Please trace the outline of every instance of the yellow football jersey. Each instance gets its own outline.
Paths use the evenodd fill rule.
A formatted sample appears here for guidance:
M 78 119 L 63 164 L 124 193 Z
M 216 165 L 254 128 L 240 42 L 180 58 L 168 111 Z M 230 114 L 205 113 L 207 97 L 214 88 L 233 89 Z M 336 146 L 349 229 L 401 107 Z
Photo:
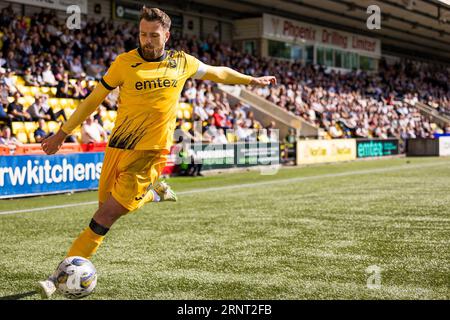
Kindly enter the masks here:
M 196 74 L 200 63 L 196 58 L 182 51 L 169 50 L 159 59 L 152 61 L 145 60 L 141 55 L 139 49 L 135 49 L 119 55 L 111 65 L 101 82 L 106 88 L 111 90 L 116 87 L 120 88 L 117 117 L 114 128 L 109 140 L 109 146 L 114 148 L 138 150 L 152 150 L 171 149 L 176 120 L 176 109 L 180 94 L 187 79 Z

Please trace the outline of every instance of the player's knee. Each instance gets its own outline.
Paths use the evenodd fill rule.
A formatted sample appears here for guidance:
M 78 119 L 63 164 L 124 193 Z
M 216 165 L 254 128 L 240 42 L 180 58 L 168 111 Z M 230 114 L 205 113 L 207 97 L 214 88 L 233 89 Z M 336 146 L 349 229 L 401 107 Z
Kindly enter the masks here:
M 114 223 L 116 221 L 124 214 L 119 211 L 107 210 L 104 209 L 103 205 L 96 213 L 93 218 L 96 222 L 103 226 L 110 228 Z
M 106 202 L 101 205 L 94 216 L 94 220 L 100 224 L 108 228 L 112 226 L 112 224 L 122 216 L 130 211 L 125 208 L 112 197 L 110 197 Z

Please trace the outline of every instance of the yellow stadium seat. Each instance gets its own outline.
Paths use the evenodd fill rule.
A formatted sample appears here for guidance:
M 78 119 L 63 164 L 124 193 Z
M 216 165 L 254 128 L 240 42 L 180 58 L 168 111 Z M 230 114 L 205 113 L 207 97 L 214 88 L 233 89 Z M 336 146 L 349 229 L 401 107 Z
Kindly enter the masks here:
M 24 123 L 25 131 L 29 133 L 33 133 L 36 129 L 38 127 L 38 123 L 36 122 L 26 122 Z
M 49 100 L 48 98 L 48 103 L 49 105 L 52 109 L 58 105 L 58 99 L 56 98 L 50 98 Z
M 182 117 L 183 119 L 183 111 L 179 109 L 177 112 L 177 118 L 181 119 Z
M 191 119 L 191 112 L 188 110 L 184 110 L 183 114 L 185 119 Z
M 117 117 L 117 112 L 112 110 L 108 111 L 107 112 L 107 117 L 110 121 L 115 122 L 115 121 Z
M 36 143 L 35 137 L 34 136 L 34 132 L 29 132 L 28 135 L 28 139 L 30 143 Z
M 22 131 L 21 131 L 16 134 L 16 138 L 21 142 L 25 144 L 28 143 L 28 136 L 26 132 Z
M 14 98 L 12 97 L 8 97 L 7 99 L 9 103 L 12 103 L 14 100 Z
M 56 95 L 57 89 L 58 88 L 52 87 L 50 90 L 51 93 L 54 97 Z
M 73 114 L 75 110 L 69 107 L 65 107 L 67 108 L 64 108 L 65 113 L 68 119 L 72 114 Z
M 79 131 L 75 131 L 75 130 L 70 134 L 74 136 L 75 136 L 78 142 L 81 142 L 81 132 Z
M 47 93 L 51 90 L 50 89 L 49 87 L 41 87 L 41 93 L 45 94 L 49 94 Z
M 190 122 L 185 122 L 182 126 L 182 130 L 187 131 L 189 131 L 192 127 L 192 123 Z
M 82 88 L 86 88 L 86 87 L 87 84 L 85 80 L 82 80 L 81 83 Z
M 26 86 L 19 84 L 18 83 L 17 87 L 20 91 L 22 94 L 27 95 L 28 93 L 28 88 Z
M 192 111 L 193 107 L 191 106 L 193 105 L 188 103 L 182 102 L 178 104 L 180 105 L 179 106 L 181 110 L 187 110 Z
M 59 129 L 60 126 L 58 122 L 54 121 L 50 121 L 46 123 L 48 124 L 48 130 L 49 132 L 53 132 L 56 133 Z
M 19 86 L 24 86 L 25 84 L 25 82 L 23 78 L 21 77 L 17 77 L 15 81 L 15 82 L 17 86 L 21 85 Z
M 31 96 L 25 96 L 24 98 L 23 96 L 24 102 L 22 103 L 25 108 L 27 108 L 32 105 L 35 101 L 35 98 Z
M 80 102 L 80 100 L 74 99 L 72 99 L 71 103 L 71 107 L 74 108 L 78 107 L 78 106 Z
M 226 134 L 228 142 L 233 143 L 237 141 L 236 137 L 235 135 L 231 133 L 228 133 Z
M 64 98 L 60 99 L 59 100 L 59 105 L 63 108 L 69 105 L 68 103 L 68 99 Z
M 30 87 L 29 92 L 34 96 L 39 93 L 39 87 Z
M 114 123 L 108 120 L 104 120 L 106 121 L 103 121 L 103 128 L 108 131 L 112 131 L 114 127 Z
M 13 134 L 17 134 L 19 132 L 23 132 L 25 131 L 24 122 L 12 122 L 12 132 Z
M 66 99 L 67 101 L 67 107 L 72 108 L 73 108 L 74 104 L 75 104 L 75 100 L 73 99 Z

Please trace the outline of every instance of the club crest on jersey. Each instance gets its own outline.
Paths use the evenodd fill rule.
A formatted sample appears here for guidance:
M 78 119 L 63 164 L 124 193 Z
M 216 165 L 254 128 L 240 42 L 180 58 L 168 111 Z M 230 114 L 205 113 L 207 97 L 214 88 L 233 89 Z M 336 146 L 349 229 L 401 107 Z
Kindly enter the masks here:
M 168 62 L 170 68 L 175 68 L 177 67 L 177 63 L 176 60 L 172 59 L 171 58 Z

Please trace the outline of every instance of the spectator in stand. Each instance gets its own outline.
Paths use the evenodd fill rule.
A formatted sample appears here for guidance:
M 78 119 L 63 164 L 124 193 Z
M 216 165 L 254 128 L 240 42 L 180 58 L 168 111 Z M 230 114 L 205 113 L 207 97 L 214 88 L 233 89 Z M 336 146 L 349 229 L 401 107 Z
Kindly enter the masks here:
M 45 86 L 47 86 L 56 87 L 58 83 L 56 80 L 54 75 L 51 69 L 51 67 L 50 63 L 47 62 L 42 73 L 42 77 L 44 85 Z
M 183 95 L 182 96 L 188 104 L 189 103 L 193 104 L 195 100 L 197 95 L 197 90 L 192 80 L 187 80 L 186 83 Z
M 6 57 L 6 61 L 5 66 L 10 69 L 14 70 L 18 70 L 19 68 L 19 64 L 18 59 L 17 61 L 18 56 L 13 50 L 9 50 L 11 51 L 8 51 Z M 10 49 L 12 49 L 11 47 Z
M 8 106 L 9 102 L 8 98 L 10 94 L 9 90 L 6 84 L 3 79 L 0 79 L 0 103 L 4 106 Z
M 263 129 L 259 129 L 257 135 L 257 141 L 262 143 L 266 143 L 270 142 L 270 138 L 268 134 L 268 130 L 264 128 Z
M 220 110 L 220 108 L 216 106 L 214 109 L 214 111 L 213 116 L 212 114 L 213 120 L 212 125 L 219 128 L 224 128 L 225 126 L 225 117 L 223 114 L 222 110 Z
M 51 121 L 51 116 L 46 114 L 43 110 L 42 105 L 42 99 L 37 95 L 36 94 L 35 101 L 35 102 L 28 107 L 27 111 L 30 115 L 33 121 L 38 121 L 39 119 L 43 119 L 47 121 Z
M 107 117 L 106 116 L 106 108 L 102 105 L 100 105 L 97 109 L 96 113 L 94 115 L 94 119 L 99 125 L 103 127 L 103 118 Z
M 16 146 L 20 146 L 23 144 L 15 138 L 11 133 L 11 129 L 7 126 L 3 126 L 1 129 L 0 145 L 3 145 L 8 146 L 12 149 L 15 149 Z
M 214 112 L 212 116 L 214 120 L 213 119 L 213 123 L 212 123 L 215 127 L 225 129 L 223 130 L 229 129 L 233 126 L 232 125 L 227 116 L 224 110 L 219 107 L 215 107 L 214 110 Z
M 7 110 L 7 112 L 12 121 L 31 121 L 32 119 L 31 115 L 26 111 L 24 111 L 24 109 L 23 105 L 19 103 L 20 93 L 16 92 L 13 97 L 15 97 L 14 98 L 13 102 L 9 103 Z
M 235 134 L 237 138 L 238 141 L 249 141 L 249 137 L 251 136 L 252 130 L 248 128 L 247 123 L 243 120 L 238 120 L 240 121 L 236 121 L 234 128 Z
M 25 68 L 24 78 L 25 84 L 28 86 L 33 86 L 37 87 L 39 86 L 39 82 L 37 80 L 36 76 L 33 75 L 32 72 L 31 68 L 27 68 L 26 70 Z
M 243 103 L 239 101 L 239 102 L 232 106 L 231 107 L 231 115 L 235 120 L 246 119 L 247 115 L 247 111 L 248 112 L 250 108 L 248 105 L 244 105 Z
M 93 116 L 91 114 L 86 120 L 82 126 L 81 131 L 81 143 L 85 144 L 94 143 L 98 143 L 103 141 L 107 141 L 107 134 L 103 127 L 101 126 L 95 121 Z
M 63 117 L 64 121 L 67 121 L 67 117 L 64 109 L 60 109 L 59 111 L 55 113 L 48 103 L 48 96 L 45 94 L 43 94 L 37 97 L 40 99 L 41 104 L 43 113 L 50 116 L 51 121 L 58 121 L 59 116 Z
M 119 88 L 116 88 L 109 93 L 103 102 L 102 105 L 106 107 L 107 110 L 117 111 L 117 105 L 119 93 Z M 90 91 L 89 89 L 88 92 Z
M 5 123 L 9 126 L 11 126 L 11 118 L 5 111 L 2 103 L 0 101 L 0 122 L 7 122 Z
M 56 97 L 61 98 L 69 98 L 70 96 L 70 91 L 69 93 L 70 85 L 68 75 L 69 74 L 65 72 L 63 75 L 59 74 L 57 75 L 58 85 L 57 83 L 57 88 Z
M 294 154 L 296 146 L 295 145 L 297 138 L 294 128 L 289 128 L 288 133 L 284 139 L 284 150 L 283 157 L 284 155 L 284 160 L 286 160 L 291 157 L 295 157 L 295 154 Z
M 254 117 L 254 115 L 253 111 L 249 111 L 245 120 L 244 121 L 247 127 L 247 128 L 256 129 L 262 128 L 262 127 L 259 121 L 257 121 Z
M 6 62 L 6 61 L 3 57 L 3 53 L 4 52 L 0 51 L 0 68 L 3 68 L 5 66 Z
M 267 134 L 269 142 L 278 142 L 280 141 L 279 136 L 279 132 L 277 127 L 275 121 L 271 121 L 269 125 L 265 128 L 267 130 Z
M 101 59 L 92 59 L 91 63 L 86 67 L 86 73 L 91 79 L 96 80 L 100 80 L 106 68 L 104 65 L 104 60 L 100 58 Z
M 42 72 L 43 74 L 43 69 L 40 65 L 36 67 L 35 78 L 37 82 L 40 87 L 45 85 L 45 83 L 43 79 Z
M 197 141 L 194 134 L 193 128 L 192 128 L 188 130 L 184 129 L 184 125 L 186 124 L 186 120 L 182 118 L 183 119 L 178 119 L 178 124 L 176 128 L 175 135 L 174 139 L 179 140 L 176 142 L 192 143 Z
M 34 136 L 36 143 L 41 143 L 43 139 L 44 139 L 47 137 L 47 133 L 44 128 L 45 128 L 45 120 L 41 119 L 39 119 L 38 123 L 38 127 L 34 132 Z
M 203 106 L 196 103 L 194 103 L 194 111 L 193 109 L 194 115 L 194 121 L 205 121 L 210 117 Z
M 10 93 L 13 94 L 17 92 L 21 95 L 19 96 L 23 96 L 23 95 L 15 84 L 13 77 L 15 73 L 14 71 L 10 69 L 6 69 L 5 72 L 4 81 L 8 88 Z M 0 72 L 1 74 L 1 69 Z
M 70 63 L 70 71 L 72 76 L 77 79 L 81 78 L 84 73 L 84 70 L 82 65 L 81 60 L 79 56 L 76 56 Z
M 88 92 L 89 91 L 85 88 L 83 88 L 82 84 L 80 79 L 77 79 L 75 84 L 72 86 L 74 91 L 72 97 L 76 99 L 83 99 L 87 96 Z
M 223 129 L 221 128 L 220 127 L 217 131 L 217 133 L 214 137 L 212 141 L 212 143 L 217 144 L 227 144 L 228 142 L 227 137 L 226 137 Z
M 332 138 L 336 139 L 344 137 L 343 136 L 343 132 L 336 122 L 333 119 L 331 122 L 330 128 L 329 126 L 328 130 Z
M 436 130 L 429 121 L 413 109 L 397 104 L 402 100 L 413 105 L 419 102 L 427 104 L 444 114 L 450 115 L 450 68 L 444 65 L 404 60 L 390 66 L 381 59 L 378 72 L 371 74 L 353 71 L 345 74 L 333 71 L 329 72 L 325 67 L 313 65 L 303 65 L 297 62 L 277 61 L 244 53 L 212 36 L 202 39 L 173 34 L 169 46 L 178 50 L 183 49 L 196 55 L 205 63 L 228 66 L 249 74 L 275 74 L 281 81 L 277 87 L 254 89 L 255 93 L 293 114 L 316 126 L 334 131 L 332 121 L 342 129 L 342 135 L 337 132 L 338 137 L 375 137 L 408 135 L 421 136 L 432 136 Z M 0 67 L 16 70 L 25 70 L 26 85 L 38 86 L 40 75 L 43 81 L 48 83 L 46 62 L 51 64 L 58 83 L 57 97 L 70 97 L 72 88 L 65 73 L 69 72 L 75 77 L 81 77 L 85 69 L 89 76 L 98 80 L 117 55 L 134 47 L 138 33 L 136 26 L 128 23 L 119 24 L 115 27 L 103 20 L 86 22 L 86 27 L 76 32 L 69 31 L 63 23 L 58 23 L 55 13 L 40 13 L 30 17 L 30 28 L 25 22 L 25 18 L 18 18 L 11 6 L 0 11 L 0 31 L 3 35 L 1 40 L 3 45 L 0 54 Z M 262 127 L 250 115 L 249 119 L 229 106 L 226 97 L 216 95 L 210 83 L 201 81 L 188 81 L 182 99 L 194 104 L 194 116 L 207 122 L 205 114 L 212 116 L 214 107 L 218 106 L 226 123 L 220 127 L 232 127 L 238 119 L 247 121 L 243 129 Z M 104 104 L 109 110 L 115 110 L 113 105 Z M 5 98 L 0 97 L 6 108 Z M 328 137 L 336 134 L 328 131 Z M 80 92 L 74 95 L 81 98 Z

